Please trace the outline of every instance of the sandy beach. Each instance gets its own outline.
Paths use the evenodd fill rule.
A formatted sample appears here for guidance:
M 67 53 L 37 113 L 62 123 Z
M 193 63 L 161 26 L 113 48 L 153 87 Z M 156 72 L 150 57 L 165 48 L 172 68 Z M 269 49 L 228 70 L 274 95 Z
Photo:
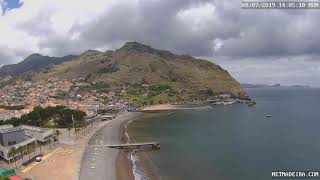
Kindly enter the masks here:
M 117 180 L 134 180 L 133 167 L 132 161 L 129 158 L 131 152 L 130 150 L 126 151 L 127 150 L 121 150 L 123 151 L 119 151 L 116 161 L 116 168 Z M 128 137 L 126 135 L 127 128 L 126 128 L 131 121 L 134 120 L 133 118 L 132 120 L 123 122 L 120 127 L 119 132 L 119 139 L 121 143 L 128 143 L 129 141 Z
M 208 105 L 204 105 L 193 107 L 186 107 L 186 105 L 182 105 L 168 104 L 158 104 L 156 105 L 152 105 L 146 106 L 140 110 L 144 112 L 161 111 L 178 110 L 198 110 L 212 108 L 212 107 Z
M 158 104 L 156 105 L 150 105 L 143 108 L 142 110 L 145 111 L 162 110 L 170 110 L 177 109 L 178 107 L 177 105 L 167 104 Z
M 160 180 L 161 178 L 158 169 L 154 164 L 146 152 L 147 151 L 154 151 L 152 150 L 140 150 L 134 151 L 130 150 L 126 151 L 127 150 L 123 150 L 119 152 L 116 163 L 117 171 L 117 180 L 123 180 L 146 179 L 146 178 L 150 180 Z M 126 134 L 128 133 L 128 129 L 126 128 L 131 122 L 131 120 L 130 121 L 124 122 L 121 126 L 119 133 L 120 139 L 122 143 L 129 143 L 127 142 L 133 143 L 131 135 L 135 136 L 134 135 L 134 133 L 130 132 L 130 134 Z M 155 116 L 155 114 L 144 114 L 150 117 L 151 116 Z M 145 116 L 139 116 L 139 118 L 143 118 Z M 135 169 L 135 168 L 139 169 L 137 173 Z M 133 163 L 132 158 L 136 159 Z M 130 140 L 129 141 L 128 136 L 130 136 Z M 137 160 L 138 157 L 139 160 Z M 135 171 L 135 173 L 132 172 Z

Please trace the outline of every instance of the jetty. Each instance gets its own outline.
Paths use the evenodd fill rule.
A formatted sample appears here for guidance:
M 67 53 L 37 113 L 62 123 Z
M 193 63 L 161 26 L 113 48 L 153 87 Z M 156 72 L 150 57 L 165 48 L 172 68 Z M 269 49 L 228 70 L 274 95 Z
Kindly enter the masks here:
M 91 145 L 89 146 L 98 147 L 106 147 L 120 149 L 151 149 L 156 150 L 160 149 L 160 143 L 158 142 L 147 142 L 143 143 L 132 143 L 120 144 L 104 145 Z

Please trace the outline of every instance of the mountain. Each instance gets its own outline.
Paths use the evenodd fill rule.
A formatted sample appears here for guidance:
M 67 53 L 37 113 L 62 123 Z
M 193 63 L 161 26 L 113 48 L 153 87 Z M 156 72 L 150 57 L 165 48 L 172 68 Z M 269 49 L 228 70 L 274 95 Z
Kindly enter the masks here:
M 2 83 L 2 86 L 20 80 L 24 80 L 42 83 L 53 78 L 70 80 L 73 82 L 85 82 L 83 86 L 75 88 L 78 93 L 88 93 L 103 92 L 108 93 L 112 91 L 120 97 L 126 99 L 153 102 L 164 102 L 191 101 L 198 99 L 204 100 L 212 97 L 213 95 L 221 93 L 228 93 L 245 98 L 244 91 L 240 85 L 228 72 L 217 65 L 207 60 L 199 59 L 194 58 L 188 55 L 178 55 L 168 51 L 155 49 L 149 46 L 135 42 L 128 42 L 121 48 L 113 51 L 109 50 L 104 52 L 93 50 L 88 50 L 77 56 L 66 56 L 61 58 L 44 56 L 36 54 L 30 56 L 20 63 L 1 68 L 1 73 L 8 77 L 15 76 L 9 81 Z M 125 95 L 119 95 L 125 92 Z
M 54 77 L 62 79 L 68 79 L 83 78 L 88 82 L 94 83 L 99 82 L 109 83 L 121 85 L 126 84 L 145 84 L 154 85 L 171 84 L 178 92 L 189 94 L 195 94 L 202 92 L 212 91 L 217 93 L 222 92 L 238 93 L 243 91 L 240 85 L 228 72 L 217 65 L 207 60 L 197 59 L 187 55 L 176 55 L 168 51 L 158 50 L 146 45 L 135 42 L 128 42 L 118 50 L 102 52 L 90 50 L 83 53 L 79 56 L 78 60 L 74 61 L 65 62 L 38 73 L 33 74 L 33 81 L 45 80 Z
M 0 68 L 0 77 L 13 76 L 17 76 L 32 71 L 36 71 L 44 68 L 48 68 L 51 65 L 55 65 L 60 64 L 64 62 L 72 60 L 77 58 L 77 56 L 69 55 L 70 56 L 58 57 L 54 57 L 44 56 L 40 54 L 32 54 L 19 63 L 17 64 L 10 65 L 6 65 Z
M 269 85 L 263 84 L 253 84 L 245 83 L 241 83 L 241 86 L 244 88 L 256 88 L 267 87 L 271 87 Z
M 296 85 L 288 86 L 284 86 L 280 84 L 266 85 L 268 84 L 255 84 L 243 83 L 240 85 L 244 88 L 257 88 L 270 87 L 274 88 L 287 87 L 303 88 L 308 88 L 311 86 L 301 85 Z

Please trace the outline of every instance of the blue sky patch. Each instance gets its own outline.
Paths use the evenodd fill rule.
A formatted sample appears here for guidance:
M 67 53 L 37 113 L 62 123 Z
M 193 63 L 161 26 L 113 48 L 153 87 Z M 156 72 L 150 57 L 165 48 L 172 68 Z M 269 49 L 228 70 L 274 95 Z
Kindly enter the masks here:
M 18 0 L 5 0 L 6 4 L 5 10 L 19 8 L 24 4 Z

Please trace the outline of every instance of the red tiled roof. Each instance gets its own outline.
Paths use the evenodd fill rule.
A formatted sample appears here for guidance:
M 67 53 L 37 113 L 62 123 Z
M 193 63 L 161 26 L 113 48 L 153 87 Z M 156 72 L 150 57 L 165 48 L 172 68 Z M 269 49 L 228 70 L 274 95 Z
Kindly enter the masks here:
M 10 180 L 23 180 L 23 178 L 19 176 L 12 176 L 11 175 Z
M 10 111 L 5 109 L 0 109 L 0 113 L 5 113 Z

